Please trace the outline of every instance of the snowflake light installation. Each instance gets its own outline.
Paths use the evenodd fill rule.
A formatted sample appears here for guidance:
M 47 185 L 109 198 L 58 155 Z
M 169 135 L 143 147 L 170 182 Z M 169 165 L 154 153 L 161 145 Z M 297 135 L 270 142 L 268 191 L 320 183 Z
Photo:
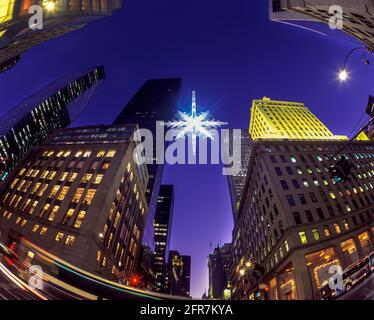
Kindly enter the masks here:
M 196 104 L 196 93 L 194 90 L 192 93 L 192 109 L 191 114 L 179 111 L 179 120 L 170 121 L 166 123 L 166 126 L 171 127 L 169 128 L 180 130 L 180 131 L 176 138 L 178 139 L 189 135 L 192 137 L 193 154 L 196 155 L 196 141 L 198 136 L 205 137 L 214 140 L 213 135 L 209 131 L 210 129 L 217 128 L 224 125 L 227 125 L 227 123 L 213 120 L 207 120 L 209 113 L 208 111 L 198 114 Z

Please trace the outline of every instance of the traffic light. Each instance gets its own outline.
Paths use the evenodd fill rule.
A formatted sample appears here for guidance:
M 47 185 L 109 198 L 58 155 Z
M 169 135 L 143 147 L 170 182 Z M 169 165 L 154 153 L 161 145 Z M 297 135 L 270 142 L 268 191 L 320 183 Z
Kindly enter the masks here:
M 369 96 L 369 101 L 367 107 L 366 112 L 369 116 L 373 118 L 374 116 L 374 96 L 369 95 L 371 96 Z
M 135 275 L 131 277 L 131 286 L 135 287 L 139 285 L 140 281 L 138 276 Z
M 336 164 L 332 165 L 330 168 L 330 175 L 333 180 L 335 183 L 344 182 L 348 180 L 351 171 L 353 167 L 352 163 L 349 161 L 347 157 L 343 156 L 342 156 Z

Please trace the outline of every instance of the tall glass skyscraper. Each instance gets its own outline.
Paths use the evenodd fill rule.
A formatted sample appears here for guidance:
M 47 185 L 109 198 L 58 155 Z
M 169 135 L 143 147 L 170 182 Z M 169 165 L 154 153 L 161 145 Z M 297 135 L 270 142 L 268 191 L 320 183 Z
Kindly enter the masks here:
M 180 94 L 181 86 L 181 79 L 177 78 L 172 78 L 168 79 L 154 79 L 146 81 L 114 121 L 115 125 L 137 123 L 140 129 L 149 129 L 153 134 L 154 140 L 156 137 L 156 121 L 168 121 L 172 120 L 177 112 L 177 106 Z M 152 252 L 154 249 L 154 234 L 153 225 L 158 197 L 163 171 L 163 165 L 155 164 L 147 165 L 149 179 L 146 194 L 149 209 L 146 227 L 143 240 L 143 245 L 148 246 Z M 156 154 L 154 151 L 154 156 L 156 159 Z
M 71 122 L 75 120 L 86 107 L 89 101 L 102 79 L 105 77 L 104 69 L 102 66 L 93 69 L 77 72 L 61 78 L 51 83 L 39 91 L 33 94 L 7 113 L 0 120 L 0 182 L 4 180 L 26 152 L 34 145 L 41 144 L 53 130 L 67 127 Z
M 0 72 L 5 71 L 13 66 L 20 58 L 23 53 L 32 47 L 53 38 L 60 36 L 64 34 L 84 27 L 87 23 L 100 18 L 111 15 L 113 10 L 121 8 L 121 0 L 1 0 L 0 11 Z M 41 29 L 36 28 L 38 18 L 29 13 L 29 8 L 34 5 L 39 5 L 43 10 L 43 25 Z M 29 26 L 31 18 L 35 25 Z

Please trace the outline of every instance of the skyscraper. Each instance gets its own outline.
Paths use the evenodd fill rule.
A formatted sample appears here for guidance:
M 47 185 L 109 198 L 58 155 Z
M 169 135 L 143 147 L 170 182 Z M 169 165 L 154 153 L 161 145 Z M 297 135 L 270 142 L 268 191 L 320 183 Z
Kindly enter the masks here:
M 234 157 L 233 161 L 241 166 L 240 171 L 236 174 L 227 176 L 228 180 L 228 185 L 230 194 L 231 202 L 234 223 L 237 218 L 237 210 L 239 205 L 242 192 L 244 187 L 247 174 L 252 145 L 252 140 L 249 134 L 248 128 L 241 131 L 241 152 L 240 156 L 233 154 L 232 149 L 230 151 L 232 157 Z M 230 148 L 232 145 L 230 143 Z
M 191 256 L 182 255 L 177 251 L 169 251 L 168 268 L 168 294 L 178 296 L 190 297 L 191 260 Z
M 154 230 L 155 228 L 154 239 L 155 244 L 154 257 L 155 261 L 154 270 L 156 277 L 156 289 L 161 292 L 164 292 L 166 287 L 165 280 L 165 274 L 167 271 L 167 259 L 169 256 L 169 251 L 174 205 L 174 189 L 173 185 L 161 185 L 157 203 L 156 213 L 154 221 Z
M 6 178 L 10 171 L 18 162 L 27 151 L 34 145 L 42 143 L 53 130 L 67 127 L 71 122 L 75 120 L 86 107 L 99 84 L 105 76 L 103 66 L 89 70 L 81 71 L 61 78 L 51 83 L 39 91 L 33 94 L 3 116 L 0 120 L 0 158 L 3 159 L 0 168 L 0 182 Z
M 209 256 L 208 264 L 209 270 L 209 298 L 218 299 L 223 299 L 224 291 L 227 287 L 231 268 L 232 260 L 231 243 L 227 243 L 220 247 L 219 244 Z
M 0 72 L 4 71 L 10 68 L 19 60 L 23 53 L 32 47 L 48 40 L 83 27 L 89 22 L 112 14 L 112 11 L 121 8 L 121 0 L 82 0 L 84 1 L 73 0 L 2 0 L 0 8 Z M 34 16 L 35 12 L 29 13 L 29 8 L 34 5 L 39 5 L 43 10 L 43 24 L 40 29 L 35 29 L 35 23 L 41 22 Z M 28 25 L 31 24 L 32 28 Z
M 114 124 L 122 124 L 137 123 L 140 128 L 147 129 L 152 132 L 154 139 L 154 147 L 156 139 L 156 121 L 168 121 L 173 119 L 177 111 L 177 106 L 181 88 L 181 79 L 178 78 L 172 79 L 154 79 L 146 81 L 114 121 Z M 154 249 L 154 225 L 153 227 L 158 196 L 162 177 L 163 165 L 157 164 L 149 164 L 147 167 L 149 174 L 149 181 L 146 192 L 149 210 L 147 223 L 143 241 L 144 245 L 149 247 L 152 252 Z M 154 150 L 154 157 L 156 160 L 156 150 Z
M 373 17 L 374 13 L 374 0 L 357 0 L 353 1 L 339 0 L 310 0 L 306 1 L 294 0 L 269 0 L 270 19 L 276 21 L 288 21 L 299 25 L 303 21 L 316 21 L 328 24 L 333 20 L 334 9 L 332 14 L 329 9 L 337 6 L 341 7 L 344 15 L 342 31 L 351 35 L 364 44 L 370 50 L 374 50 L 374 21 Z
M 16 247 L 21 236 L 58 257 L 84 270 L 112 279 L 131 277 L 135 270 L 147 213 L 147 203 L 144 192 L 148 179 L 146 166 L 134 163 L 134 133 L 137 128 L 135 124 L 124 126 L 93 126 L 58 130 L 52 134 L 44 144 L 32 148 L 12 172 L 10 177 L 0 191 L 0 231 L 1 241 Z M 21 258 L 28 253 L 20 251 Z
M 278 132 L 254 141 L 248 172 L 248 177 L 238 211 L 238 219 L 233 230 L 233 260 L 236 277 L 234 292 L 238 298 L 256 299 L 265 284 L 269 299 L 320 299 L 319 291 L 328 281 L 330 267 L 335 265 L 344 268 L 366 255 L 373 249 L 374 241 L 374 186 L 372 182 L 372 159 L 374 147 L 372 143 L 365 141 L 356 141 L 344 149 L 343 153 L 354 166 L 348 181 L 337 183 L 330 175 L 330 167 L 339 156 L 335 156 L 347 142 L 335 138 L 327 132 L 324 126 L 298 106 L 289 111 L 289 103 L 284 102 L 285 112 L 278 110 L 283 107 L 277 102 L 276 113 L 265 105 L 263 111 L 264 115 L 257 120 L 251 119 L 251 135 L 255 136 L 265 132 L 277 123 L 276 117 L 282 116 L 286 122 L 284 130 L 280 125 Z M 294 138 L 284 139 L 285 133 L 291 136 L 292 118 L 295 130 Z M 273 122 L 268 121 L 266 117 L 273 117 Z M 259 109 L 251 114 L 256 117 Z M 301 124 L 306 131 L 302 133 Z

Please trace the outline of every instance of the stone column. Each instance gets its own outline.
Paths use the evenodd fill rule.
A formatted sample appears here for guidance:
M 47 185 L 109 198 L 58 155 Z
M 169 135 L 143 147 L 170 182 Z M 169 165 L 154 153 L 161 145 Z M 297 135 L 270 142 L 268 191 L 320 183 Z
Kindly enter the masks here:
M 292 260 L 293 265 L 294 269 L 294 274 L 296 282 L 297 295 L 299 300 L 310 300 L 314 299 L 314 291 L 309 272 L 303 252 L 297 252 Z

